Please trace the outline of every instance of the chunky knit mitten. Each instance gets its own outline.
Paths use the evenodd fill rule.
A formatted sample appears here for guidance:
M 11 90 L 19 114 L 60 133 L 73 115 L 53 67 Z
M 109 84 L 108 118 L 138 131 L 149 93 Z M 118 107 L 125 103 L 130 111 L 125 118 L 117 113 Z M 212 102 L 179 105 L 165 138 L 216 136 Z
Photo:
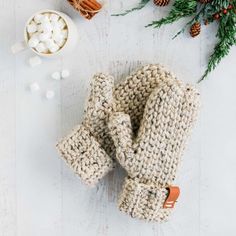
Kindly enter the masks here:
M 130 75 L 115 86 L 112 94 L 112 88 L 113 80 L 111 76 L 107 76 L 100 74 L 94 76 L 92 83 L 92 89 L 89 100 L 87 109 L 85 114 L 85 118 L 81 125 L 77 126 L 68 136 L 64 138 L 58 143 L 57 147 L 62 157 L 75 173 L 79 175 L 84 182 L 90 185 L 96 184 L 108 171 L 112 169 L 114 165 L 115 149 L 112 139 L 109 135 L 107 124 L 107 120 L 110 113 L 119 112 L 124 112 L 130 116 L 132 126 L 134 134 L 136 134 L 142 118 L 146 102 L 152 91 L 168 78 L 175 78 L 172 74 L 159 65 L 152 65 L 150 64 L 142 67 Z
M 146 104 L 140 127 L 136 138 L 134 140 L 129 115 L 122 113 L 113 114 L 109 122 L 108 126 L 116 148 L 117 159 L 127 172 L 128 176 L 125 180 L 122 192 L 119 199 L 119 209 L 134 217 L 151 221 L 166 221 L 171 211 L 169 208 L 164 208 L 164 203 L 168 196 L 168 187 L 172 185 L 175 178 L 178 165 L 185 146 L 186 141 L 196 117 L 199 104 L 199 93 L 189 85 L 185 85 L 176 79 L 172 79 L 168 78 L 160 84 L 151 94 Z

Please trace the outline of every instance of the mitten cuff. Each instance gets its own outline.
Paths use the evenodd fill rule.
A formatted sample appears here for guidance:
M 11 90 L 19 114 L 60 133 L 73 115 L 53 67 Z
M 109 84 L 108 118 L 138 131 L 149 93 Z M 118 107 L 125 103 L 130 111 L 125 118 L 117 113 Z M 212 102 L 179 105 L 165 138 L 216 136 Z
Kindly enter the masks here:
M 165 188 L 159 188 L 153 185 L 151 185 L 140 183 L 136 179 L 126 178 L 123 186 L 123 190 L 121 194 L 118 202 L 118 206 L 121 211 L 127 213 L 132 217 L 150 221 L 164 222 L 167 221 L 172 209 L 163 208 L 164 203 L 168 195 L 168 190 Z
M 57 144 L 57 148 L 61 155 L 62 159 L 64 159 L 69 167 L 88 185 L 94 185 L 104 176 L 111 170 L 113 169 L 113 160 L 107 155 L 105 151 L 96 140 L 90 133 L 84 125 L 78 125 L 69 135 L 63 139 Z

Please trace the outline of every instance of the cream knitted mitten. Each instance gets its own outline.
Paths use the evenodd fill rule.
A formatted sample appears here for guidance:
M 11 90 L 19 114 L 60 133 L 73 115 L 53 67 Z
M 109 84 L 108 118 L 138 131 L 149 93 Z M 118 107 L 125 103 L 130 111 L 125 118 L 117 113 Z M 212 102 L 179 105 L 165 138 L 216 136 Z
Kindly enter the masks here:
M 114 81 L 113 77 L 102 74 L 97 74 L 92 79 L 90 96 L 89 97 L 84 119 L 81 125 L 79 125 L 66 137 L 58 143 L 57 147 L 62 156 L 66 161 L 66 162 L 83 180 L 87 185 L 93 185 L 109 171 L 113 168 L 113 162 L 106 152 L 103 143 L 105 133 L 108 133 L 107 125 L 108 117 L 112 109 L 112 94 Z
M 151 94 L 146 104 L 143 116 L 137 137 L 133 140 L 132 128 L 129 115 L 122 113 L 115 113 L 110 117 L 108 126 L 116 148 L 116 155 L 118 160 L 128 173 L 128 177 L 125 180 L 122 192 L 119 199 L 119 209 L 134 217 L 151 221 L 166 221 L 172 209 L 162 207 L 168 195 L 167 187 L 172 185 L 176 175 L 176 171 L 185 146 L 186 141 L 197 115 L 199 104 L 199 95 L 195 89 L 188 85 L 185 85 L 176 79 L 170 78 L 166 78 Z
M 116 85 L 112 94 L 113 81 L 112 77 L 101 74 L 95 75 L 92 81 L 92 88 L 85 115 L 85 118 L 81 125 L 77 126 L 68 136 L 64 138 L 58 143 L 57 147 L 62 157 L 75 173 L 79 175 L 84 182 L 90 185 L 94 185 L 110 170 L 114 167 L 115 148 L 112 139 L 109 135 L 107 124 L 107 120 L 110 113 L 119 112 L 123 112 L 131 116 L 130 117 L 133 131 L 136 135 L 142 117 L 146 102 L 151 93 L 160 83 L 168 78 L 175 78 L 172 74 L 159 65 L 152 65 L 151 64 L 142 67 L 133 73 Z

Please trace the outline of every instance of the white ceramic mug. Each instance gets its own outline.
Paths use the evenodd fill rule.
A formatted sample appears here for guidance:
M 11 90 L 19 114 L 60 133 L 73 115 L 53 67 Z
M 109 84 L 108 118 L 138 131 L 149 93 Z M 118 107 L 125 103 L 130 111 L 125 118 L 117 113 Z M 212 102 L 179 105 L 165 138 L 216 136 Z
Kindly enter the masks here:
M 12 46 L 12 52 L 15 54 L 29 48 L 36 54 L 43 57 L 52 57 L 64 55 L 72 50 L 75 46 L 78 40 L 78 32 L 76 26 L 71 18 L 67 15 L 61 12 L 55 10 L 51 10 L 45 9 L 46 10 L 41 10 L 33 14 L 28 20 L 25 25 L 24 30 L 24 41 L 20 42 L 17 43 Z M 46 13 L 52 13 L 56 14 L 64 20 L 66 24 L 66 26 L 68 30 L 68 35 L 65 44 L 57 51 L 53 53 L 41 53 L 37 51 L 33 48 L 28 46 L 28 41 L 29 39 L 27 31 L 27 27 L 36 15 L 40 14 L 44 14 Z

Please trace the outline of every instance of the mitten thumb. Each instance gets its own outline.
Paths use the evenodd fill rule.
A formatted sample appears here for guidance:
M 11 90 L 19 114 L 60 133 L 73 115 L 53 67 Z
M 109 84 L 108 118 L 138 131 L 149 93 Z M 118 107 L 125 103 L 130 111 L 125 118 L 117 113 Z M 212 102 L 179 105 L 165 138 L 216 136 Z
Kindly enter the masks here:
M 106 117 L 112 109 L 113 95 L 114 78 L 111 76 L 100 73 L 95 75 L 94 76 L 91 82 L 91 90 L 86 111 L 86 115 L 85 120 L 93 120 L 93 118 L 97 119 L 100 118 L 102 119 Z
M 132 159 L 133 154 L 132 143 L 132 129 L 131 125 L 130 116 L 121 112 L 117 112 L 110 117 L 108 125 L 110 133 L 111 136 L 114 142 L 116 149 L 116 157 L 120 164 L 128 171 L 129 164 Z

